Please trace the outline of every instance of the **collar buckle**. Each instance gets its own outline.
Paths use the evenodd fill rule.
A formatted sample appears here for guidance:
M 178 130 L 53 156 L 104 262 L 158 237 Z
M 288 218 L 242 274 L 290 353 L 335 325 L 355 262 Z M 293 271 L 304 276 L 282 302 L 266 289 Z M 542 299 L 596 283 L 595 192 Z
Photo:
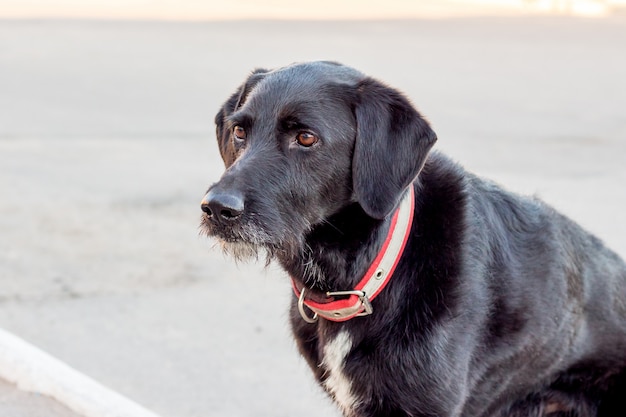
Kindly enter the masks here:
M 359 299 L 364 307 L 364 311 L 356 315 L 359 316 L 364 316 L 369 315 L 373 313 L 373 308 L 371 303 L 369 299 L 364 291 L 356 290 L 349 290 L 347 291 L 343 291 L 327 292 L 326 295 L 328 297 L 343 296 L 347 296 L 356 295 Z

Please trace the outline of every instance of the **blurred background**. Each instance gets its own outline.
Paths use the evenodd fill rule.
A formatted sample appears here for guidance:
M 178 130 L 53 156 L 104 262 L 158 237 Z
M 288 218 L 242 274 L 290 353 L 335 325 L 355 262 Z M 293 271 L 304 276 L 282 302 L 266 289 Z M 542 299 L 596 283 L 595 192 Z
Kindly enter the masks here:
M 556 14 L 600 17 L 612 14 L 626 6 L 626 0 L 391 0 L 387 1 L 365 0 L 320 0 L 313 2 L 281 0 L 233 0 L 227 1 L 209 0 L 8 0 L 1 0 L 0 6 L 7 17 L 34 18 L 78 18 L 162 19 L 167 20 L 219 20 L 254 19 L 307 19 L 330 20 L 346 19 L 427 18 L 481 16 L 513 16 L 523 14 Z
M 254 67 L 277 67 L 304 60 L 335 60 L 357 68 L 405 92 L 438 132 L 437 146 L 469 169 L 522 193 L 539 196 L 599 236 L 621 255 L 626 257 L 626 53 L 626 0 L 396 0 L 376 1 L 198 0 L 0 0 L 0 326 L 35 344 L 79 370 L 164 416 L 339 416 L 313 382 L 292 341 L 286 319 L 291 292 L 287 277 L 275 266 L 235 264 L 198 233 L 199 202 L 207 188 L 224 170 L 215 145 L 213 118 L 221 104 Z

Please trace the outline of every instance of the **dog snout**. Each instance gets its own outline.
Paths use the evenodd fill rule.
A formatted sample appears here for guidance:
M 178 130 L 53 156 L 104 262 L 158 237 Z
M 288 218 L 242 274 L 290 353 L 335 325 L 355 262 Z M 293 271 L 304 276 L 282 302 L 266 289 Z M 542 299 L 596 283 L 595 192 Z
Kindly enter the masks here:
M 206 194 L 201 203 L 201 208 L 210 218 L 220 222 L 232 221 L 238 219 L 244 212 L 244 197 L 239 191 L 224 191 L 213 189 Z

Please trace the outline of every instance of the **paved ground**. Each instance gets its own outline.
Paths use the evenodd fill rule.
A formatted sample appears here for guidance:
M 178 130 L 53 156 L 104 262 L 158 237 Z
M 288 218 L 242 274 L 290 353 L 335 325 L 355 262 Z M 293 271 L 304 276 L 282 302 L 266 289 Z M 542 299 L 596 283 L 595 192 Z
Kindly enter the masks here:
M 220 104 L 252 68 L 277 66 L 300 60 L 331 59 L 351 64 L 405 91 L 432 123 L 439 136 L 438 146 L 469 168 L 520 192 L 536 194 L 580 222 L 626 257 L 626 223 L 623 212 L 626 201 L 626 55 L 626 19 L 585 20 L 558 18 L 495 18 L 361 23 L 289 22 L 167 23 L 68 21 L 0 21 L 0 325 L 163 416 L 335 416 L 339 415 L 314 385 L 290 338 L 285 314 L 291 291 L 285 275 L 274 267 L 264 270 L 261 265 L 235 265 L 198 234 L 199 201 L 208 185 L 219 177 L 222 167 L 214 142 L 212 119 Z M 6 404 L 0 403 L 0 414 L 6 415 Z

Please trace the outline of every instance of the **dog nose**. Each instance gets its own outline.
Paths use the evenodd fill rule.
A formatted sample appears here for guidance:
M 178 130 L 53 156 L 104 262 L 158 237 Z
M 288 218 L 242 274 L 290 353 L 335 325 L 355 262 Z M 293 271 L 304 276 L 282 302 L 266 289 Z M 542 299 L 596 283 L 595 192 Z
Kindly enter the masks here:
M 208 216 L 220 221 L 224 220 L 228 221 L 235 220 L 243 214 L 244 208 L 244 200 L 242 195 L 237 192 L 224 192 L 212 190 L 206 194 L 201 203 L 201 208 Z

